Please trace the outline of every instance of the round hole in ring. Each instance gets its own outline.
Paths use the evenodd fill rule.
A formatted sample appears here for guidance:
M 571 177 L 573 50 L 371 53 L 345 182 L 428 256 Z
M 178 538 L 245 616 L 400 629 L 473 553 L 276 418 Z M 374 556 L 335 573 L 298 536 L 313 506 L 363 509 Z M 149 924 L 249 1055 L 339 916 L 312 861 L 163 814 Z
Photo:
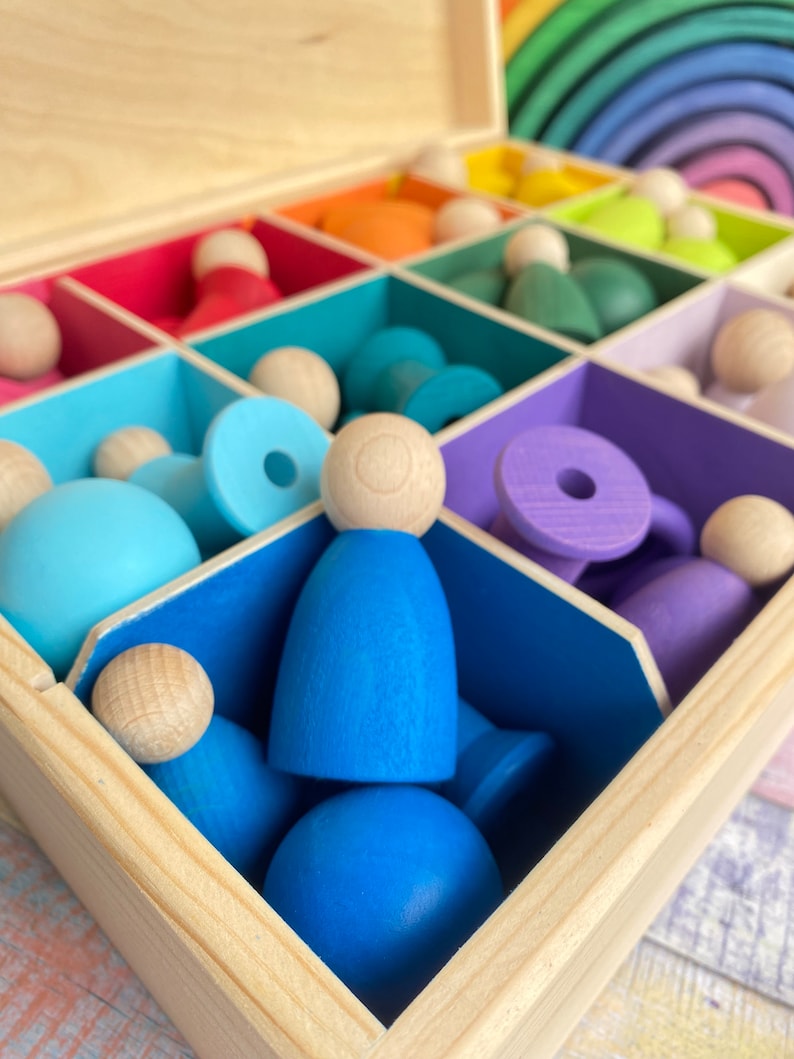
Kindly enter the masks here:
M 596 483 L 587 473 L 576 468 L 562 468 L 557 473 L 556 480 L 561 491 L 571 498 L 583 500 L 592 498 L 596 492 Z
M 266 476 L 273 485 L 283 488 L 287 488 L 294 484 L 298 475 L 297 467 L 291 456 L 281 450 L 273 450 L 265 456 L 263 465 Z

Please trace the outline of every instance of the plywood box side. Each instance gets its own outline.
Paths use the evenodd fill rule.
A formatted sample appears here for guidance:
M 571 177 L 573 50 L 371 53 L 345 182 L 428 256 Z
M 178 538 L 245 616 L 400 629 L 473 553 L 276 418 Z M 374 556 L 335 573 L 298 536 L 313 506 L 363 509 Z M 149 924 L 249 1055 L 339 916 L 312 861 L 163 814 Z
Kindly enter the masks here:
M 525 880 L 374 1047 L 368 1059 L 399 1059 L 410 1054 L 428 1059 L 478 1059 L 482 1057 L 550 1059 L 735 804 L 789 728 L 794 694 L 794 670 L 790 652 L 794 582 L 790 582 L 752 625 Z
M 200 1056 L 248 1059 L 253 1055 L 283 1059 L 359 1059 L 383 1028 L 274 914 L 257 893 L 220 858 L 101 729 L 63 684 L 38 694 L 5 669 L 0 674 L 0 767 L 12 802 L 34 837 Z

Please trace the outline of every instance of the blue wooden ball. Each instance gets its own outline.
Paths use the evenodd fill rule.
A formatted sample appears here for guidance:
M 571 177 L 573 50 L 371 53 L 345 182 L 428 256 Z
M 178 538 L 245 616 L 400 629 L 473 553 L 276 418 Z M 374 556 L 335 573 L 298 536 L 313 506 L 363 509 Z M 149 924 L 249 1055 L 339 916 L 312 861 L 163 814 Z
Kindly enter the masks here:
M 392 1021 L 496 907 L 504 894 L 499 871 L 485 840 L 466 816 L 444 798 L 422 787 L 385 785 L 353 789 L 333 797 L 312 809 L 292 828 L 275 853 L 262 888 L 265 899 L 383 1023 Z
M 98 478 L 77 480 L 60 485 L 36 498 L 11 521 L 0 537 L 0 611 L 54 670 L 57 677 L 62 678 L 71 666 L 88 631 L 95 623 L 195 566 L 201 560 L 196 542 L 182 518 L 158 496 L 125 481 Z
M 392 326 L 383 328 L 373 333 L 351 358 L 345 369 L 342 379 L 342 393 L 346 409 L 374 409 L 374 390 L 379 374 L 391 365 L 401 361 L 414 361 L 436 370 L 443 368 L 447 362 L 446 355 L 438 342 L 428 333 L 419 328 L 408 326 Z
M 275 847 L 298 817 L 302 806 L 302 783 L 295 777 L 268 766 L 263 742 L 243 727 L 219 715 L 214 715 L 204 735 L 190 750 L 172 760 L 142 766 L 147 774 L 203 835 L 244 877 L 259 888 Z

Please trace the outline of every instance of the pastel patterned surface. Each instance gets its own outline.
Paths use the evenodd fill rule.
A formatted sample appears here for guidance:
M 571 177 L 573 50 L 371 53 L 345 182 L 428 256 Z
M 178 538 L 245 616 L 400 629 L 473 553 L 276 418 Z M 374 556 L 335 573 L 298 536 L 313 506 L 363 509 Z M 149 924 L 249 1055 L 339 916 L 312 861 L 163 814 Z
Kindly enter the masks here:
M 187 1059 L 194 1054 L 36 846 L 25 836 L 3 823 L 0 827 L 0 1052 L 5 1057 L 47 1056 L 56 1059 L 93 1059 L 97 1057 L 148 1059 Z
M 555 1059 L 734 1059 L 784 1059 L 794 1054 L 794 1013 L 789 1007 L 769 1001 L 729 978 L 717 974 L 646 939 L 635 948 L 560 1051 Z
M 770 999 L 794 1005 L 794 949 L 790 942 L 794 905 L 794 819 L 790 811 L 752 795 L 746 797 L 719 834 L 719 841 L 711 844 L 662 913 L 648 931 L 647 936 L 717 972 L 736 979 Z

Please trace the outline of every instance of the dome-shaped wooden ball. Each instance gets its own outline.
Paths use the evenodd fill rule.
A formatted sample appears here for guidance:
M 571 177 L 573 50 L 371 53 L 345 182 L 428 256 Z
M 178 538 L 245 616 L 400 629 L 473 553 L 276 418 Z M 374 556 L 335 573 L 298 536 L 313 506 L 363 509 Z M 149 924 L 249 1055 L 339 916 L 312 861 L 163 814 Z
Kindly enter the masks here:
M 296 346 L 285 346 L 271 350 L 258 359 L 249 373 L 249 381 L 264 393 L 289 401 L 306 412 L 325 429 L 330 429 L 336 422 L 339 415 L 341 400 L 339 382 L 331 366 L 323 357 L 311 350 Z
M 421 537 L 436 520 L 444 499 L 446 484 L 444 463 L 437 446 L 426 429 L 408 418 L 393 413 L 376 413 L 357 418 L 343 427 L 332 443 L 324 460 L 321 476 L 321 494 L 329 520 L 339 531 L 362 528 L 399 530 Z
M 41 461 L 29 450 L 23 446 L 9 440 L 0 440 L 0 530 L 4 529 L 14 516 L 37 497 L 53 487 L 53 483 L 49 473 Z
M 635 180 L 632 187 L 632 194 L 649 199 L 655 204 L 663 216 L 667 217 L 685 205 L 689 192 L 688 186 L 679 173 L 672 169 L 663 167 L 656 167 L 640 173 Z
M 751 394 L 780 381 L 794 370 L 794 329 L 786 316 L 781 312 L 759 308 L 740 313 L 725 323 L 719 330 L 711 348 L 711 365 L 716 378 L 728 389 L 737 393 Z
M 421 149 L 411 162 L 407 170 L 413 175 L 456 187 L 466 187 L 468 183 L 468 171 L 465 161 L 457 151 L 446 144 L 428 144 Z
M 93 472 L 95 476 L 123 480 L 127 480 L 138 468 L 154 459 L 172 453 L 172 446 L 160 433 L 153 429 L 145 426 L 134 425 L 122 428 L 106 436 L 95 451 L 93 458 Z
M 94 686 L 91 701 L 92 713 L 134 760 L 142 764 L 152 764 L 175 759 L 195 745 L 207 729 L 214 711 L 214 695 L 211 683 L 203 668 L 192 655 L 170 644 L 150 643 L 131 648 L 121 653 L 103 668 Z
M 675 239 L 679 238 L 688 239 L 713 240 L 717 238 L 717 224 L 714 214 L 706 208 L 697 203 L 683 205 L 667 216 L 667 232 L 668 238 Z
M 269 277 L 269 263 L 267 255 L 261 243 L 250 233 L 240 228 L 228 228 L 215 231 L 199 239 L 194 248 L 191 258 L 191 269 L 194 279 L 198 281 L 215 269 L 228 266 L 238 267 L 263 278 Z
M 21 381 L 31 380 L 46 374 L 54 368 L 61 355 L 62 341 L 60 329 L 55 317 L 48 307 L 38 299 L 23 293 L 13 292 L 0 295 L 0 376 Z
M 702 555 L 727 567 L 754 587 L 762 587 L 780 580 L 794 569 L 794 517 L 786 507 L 771 498 L 753 494 L 747 494 L 732 498 L 718 507 L 707 520 L 702 530 L 700 543 Z
M 432 236 L 437 244 L 458 239 L 484 235 L 495 231 L 502 223 L 501 215 L 495 204 L 472 197 L 459 197 L 447 201 L 436 212 Z
M 538 146 L 533 146 L 526 154 L 522 161 L 520 170 L 521 176 L 537 172 L 559 172 L 563 167 L 563 163 L 558 154 L 548 149 Z
M 694 372 L 682 365 L 676 364 L 665 364 L 648 369 L 646 373 L 649 377 L 662 385 L 671 393 L 680 398 L 688 398 L 697 397 L 701 391 L 700 381 Z
M 534 223 L 521 228 L 510 237 L 505 245 L 503 256 L 504 269 L 508 276 L 515 277 L 526 265 L 536 262 L 541 262 L 549 265 L 562 272 L 568 271 L 570 264 L 570 257 L 568 244 L 564 235 L 550 224 Z

